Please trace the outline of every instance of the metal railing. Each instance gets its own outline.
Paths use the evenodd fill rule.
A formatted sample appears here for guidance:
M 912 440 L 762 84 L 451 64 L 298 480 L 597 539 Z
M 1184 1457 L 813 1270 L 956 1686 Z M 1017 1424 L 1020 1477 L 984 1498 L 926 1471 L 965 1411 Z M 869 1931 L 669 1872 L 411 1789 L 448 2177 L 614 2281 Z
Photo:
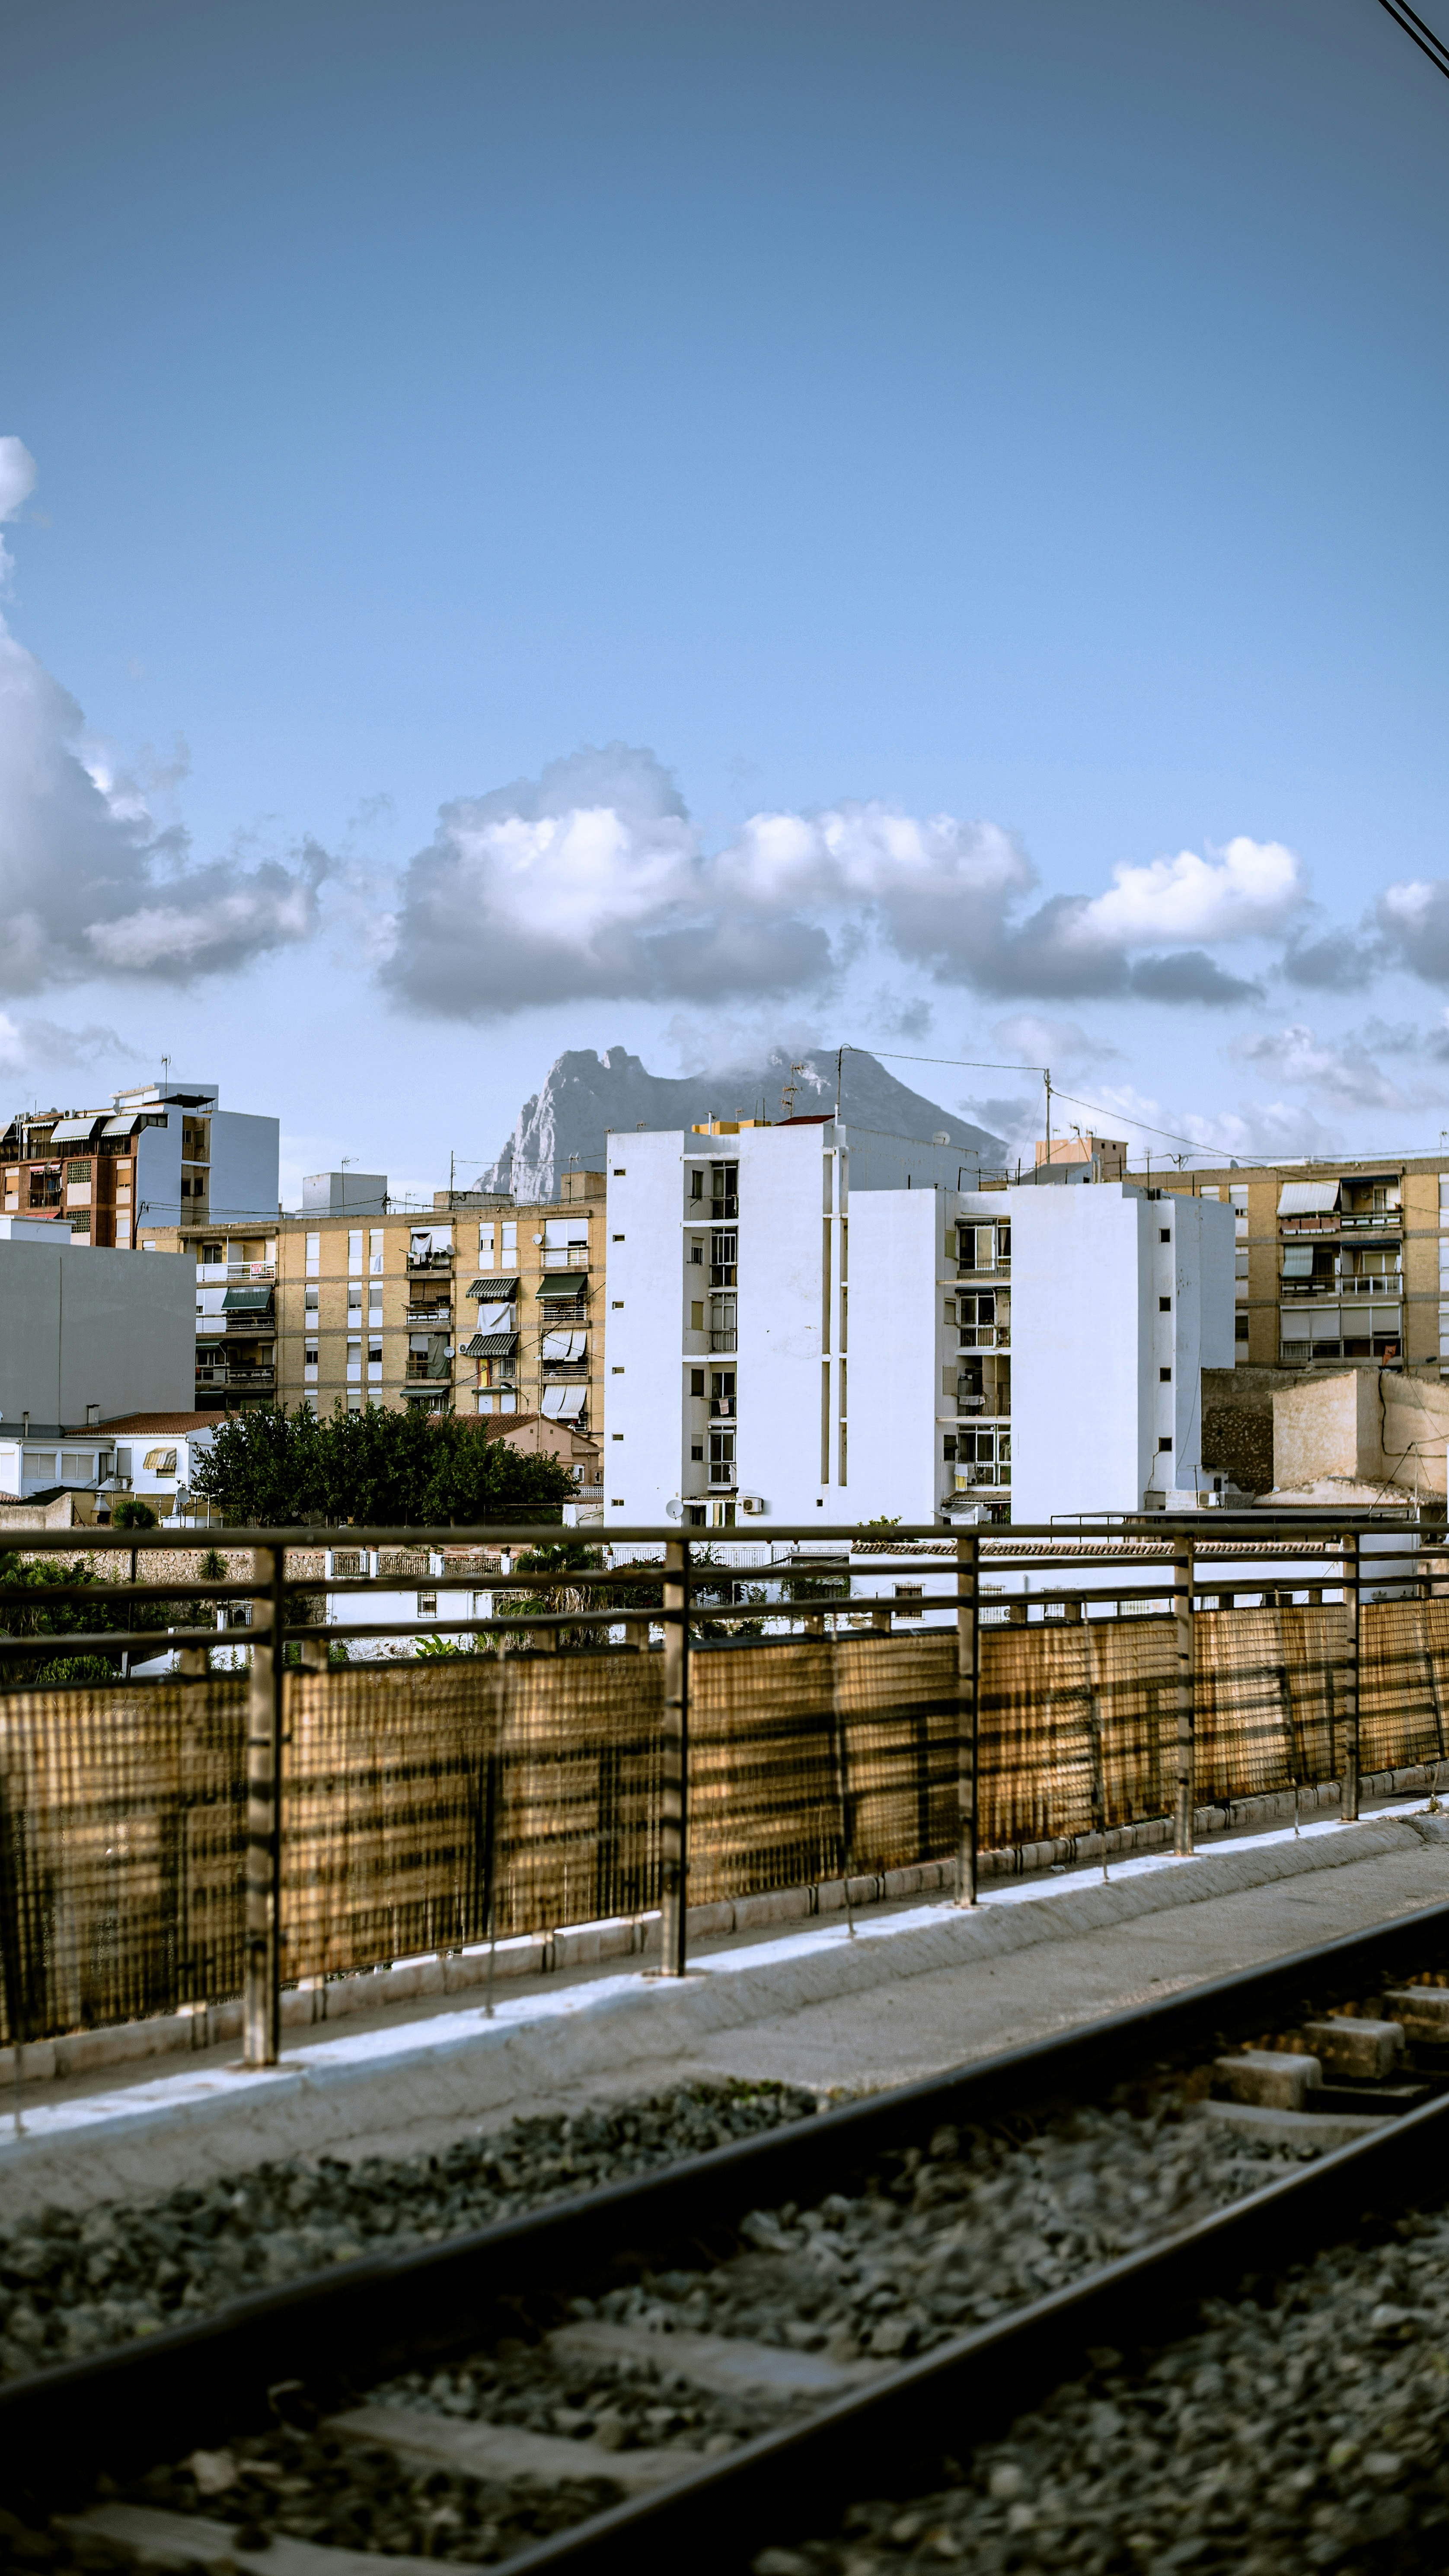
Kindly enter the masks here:
M 518 1566 L 517 1555 L 557 1549 L 559 1527 L 350 1530 L 346 1544 L 377 1571 L 354 1576 L 302 1569 L 298 1556 L 337 1549 L 339 1529 L 228 1530 L 221 1544 L 251 1552 L 246 1578 L 138 1580 L 135 1555 L 196 1550 L 192 1531 L 17 1531 L 22 1556 L 130 1557 L 123 1581 L 0 1582 L 0 1790 L 5 1786 L 5 1717 L 39 1692 L 96 1689 L 96 1680 L 8 1679 L 16 1660 L 37 1661 L 37 1630 L 15 1614 L 105 1607 L 123 1620 L 53 1637 L 64 1656 L 132 1657 L 141 1648 L 179 1658 L 167 1687 L 205 1682 L 221 1621 L 247 1616 L 244 2018 L 246 2064 L 275 2064 L 281 2029 L 282 1790 L 289 1650 L 305 1672 L 327 1673 L 330 1647 L 428 1639 L 554 1655 L 581 1630 L 608 1653 L 637 1652 L 658 1632 L 663 1661 L 658 1747 L 657 1855 L 663 1974 L 686 1972 L 693 1671 L 705 1620 L 710 1652 L 733 1631 L 783 1619 L 820 1639 L 847 1624 L 885 1632 L 907 1619 L 913 1641 L 941 1626 L 954 1633 L 949 1739 L 955 1780 L 956 1900 L 974 1905 L 979 1891 L 982 1630 L 1170 1618 L 1175 1642 L 1171 1822 L 1176 1853 L 1194 1849 L 1197 1618 L 1232 1607 L 1341 1604 L 1341 1650 L 1334 1665 L 1332 1738 L 1342 1750 L 1342 1816 L 1355 1819 L 1359 1805 L 1361 1606 L 1366 1594 L 1412 1602 L 1449 1593 L 1449 1550 L 1442 1527 L 1390 1517 L 1214 1512 L 1045 1527 L 770 1528 L 745 1543 L 671 1526 L 602 1531 L 611 1563 L 570 1563 L 565 1580 L 578 1608 L 533 1607 L 527 1595 L 559 1590 L 559 1565 Z M 437 1603 L 432 1616 L 367 1618 L 368 1599 L 406 1583 Z M 163 1631 L 135 1623 L 135 1608 L 182 1600 L 192 1617 Z M 853 1592 L 854 1578 L 894 1581 L 907 1555 L 917 1579 L 906 1596 Z M 381 1551 L 426 1552 L 426 1571 L 380 1571 Z M 495 1570 L 449 1569 L 449 1552 L 485 1550 L 496 1557 Z M 478 1591 L 522 1597 L 520 1607 L 477 1609 Z M 1439 1678 L 1430 1673 L 1440 1753 L 1444 1750 Z M 852 1856 L 846 1823 L 842 1866 L 848 1895 Z M 133 1695 L 155 1685 L 118 1676 L 118 1687 Z

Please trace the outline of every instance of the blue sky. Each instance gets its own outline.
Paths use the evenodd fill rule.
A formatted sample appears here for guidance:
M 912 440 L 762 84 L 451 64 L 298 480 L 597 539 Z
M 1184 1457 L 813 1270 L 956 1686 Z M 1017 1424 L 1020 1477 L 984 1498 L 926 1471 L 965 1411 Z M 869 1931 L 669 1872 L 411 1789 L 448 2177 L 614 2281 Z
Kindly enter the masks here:
M 1445 486 L 1449 89 L 1372 0 L 771 0 L 770 6 L 309 0 L 16 0 L 0 90 L 0 411 L 11 574 L 0 698 L 0 1062 L 10 1098 L 77 1101 L 171 1061 L 282 1119 L 291 1176 L 349 1154 L 419 1190 L 496 1145 L 561 1048 L 625 1042 L 661 1073 L 817 1042 L 1040 1063 L 1136 1137 L 1154 1126 L 1248 1152 L 1434 1147 L 1449 1117 Z M 944 1070 L 924 1086 L 1029 1135 L 1032 1084 Z

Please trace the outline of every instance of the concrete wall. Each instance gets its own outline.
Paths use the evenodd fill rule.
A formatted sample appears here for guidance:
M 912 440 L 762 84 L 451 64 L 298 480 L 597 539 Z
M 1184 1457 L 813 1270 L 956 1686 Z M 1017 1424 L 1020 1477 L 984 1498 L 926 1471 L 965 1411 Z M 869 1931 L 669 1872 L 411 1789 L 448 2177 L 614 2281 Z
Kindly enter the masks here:
M 1276 1487 L 1280 1490 L 1313 1484 L 1324 1478 L 1367 1480 L 1443 1497 L 1446 1492 L 1446 1445 L 1449 1441 L 1449 1388 L 1394 1372 L 1356 1368 L 1329 1375 L 1297 1379 L 1273 1395 L 1273 1444 Z
M 206 1215 L 209 1221 L 275 1221 L 278 1210 L 279 1168 L 279 1120 L 212 1109 L 210 1116 L 210 1173 Z M 138 1239 L 150 1228 L 178 1225 L 182 1220 L 182 1123 L 194 1114 L 173 1101 L 146 1105 L 166 1123 L 146 1127 L 137 1138 L 136 1210 Z M 201 1213 L 189 1199 L 184 1206 L 187 1223 Z
M 914 1189 L 870 1192 L 853 1198 L 849 1232 L 848 1479 L 840 1498 L 842 1518 L 892 1516 L 909 1524 L 930 1521 L 938 1512 L 947 1474 L 938 1462 L 937 1414 L 954 1411 L 956 1331 L 941 1322 L 946 1293 L 937 1290 L 944 1264 L 944 1227 L 958 1206 L 954 1195 Z M 953 1394 L 947 1402 L 941 1380 L 949 1348 Z
M 279 1120 L 242 1113 L 217 1111 L 212 1114 L 209 1213 L 211 1220 L 274 1220 L 278 1210 L 279 1174 Z
M 102 1419 L 140 1411 L 189 1411 L 194 1403 L 195 1262 L 182 1254 L 141 1254 L 86 1245 L 0 1240 L 0 1419 L 14 1425 L 27 1408 L 37 1423 L 83 1424 L 88 1404 L 99 1404 Z
M 1194 1486 L 1201 1474 L 1201 1368 L 1231 1365 L 1233 1346 L 1233 1222 L 1231 1206 L 1198 1200 L 1150 1198 L 1127 1185 L 1106 1184 L 1080 1189 L 1020 1189 L 1005 1193 L 1012 1220 L 1012 1303 L 1013 1519 L 1030 1522 L 1079 1511 L 1139 1511 L 1147 1491 Z

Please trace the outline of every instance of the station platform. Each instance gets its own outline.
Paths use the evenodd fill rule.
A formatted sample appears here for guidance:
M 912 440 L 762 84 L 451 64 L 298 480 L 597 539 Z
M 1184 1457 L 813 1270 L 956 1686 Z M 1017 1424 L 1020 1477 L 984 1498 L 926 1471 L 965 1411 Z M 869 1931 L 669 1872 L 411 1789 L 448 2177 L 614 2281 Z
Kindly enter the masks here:
M 477 1988 L 308 2030 L 271 2071 L 245 2072 L 235 2039 L 174 2058 L 27 2083 L 0 2098 L 0 2191 L 8 2211 L 134 2199 L 285 2156 L 417 2155 L 527 2114 L 564 2111 L 705 2076 L 792 2081 L 828 2097 L 883 2089 L 1449 1899 L 1449 1816 L 1427 1812 L 1422 1790 L 1345 1824 L 1335 1819 L 1217 1838 L 1189 1859 L 1157 1851 L 1088 1867 L 987 1886 L 974 1910 L 935 1894 L 860 1914 L 852 1930 L 840 1913 L 783 1932 L 737 1933 L 701 1942 L 683 1981 L 608 1962 L 509 1981 L 488 2013 Z

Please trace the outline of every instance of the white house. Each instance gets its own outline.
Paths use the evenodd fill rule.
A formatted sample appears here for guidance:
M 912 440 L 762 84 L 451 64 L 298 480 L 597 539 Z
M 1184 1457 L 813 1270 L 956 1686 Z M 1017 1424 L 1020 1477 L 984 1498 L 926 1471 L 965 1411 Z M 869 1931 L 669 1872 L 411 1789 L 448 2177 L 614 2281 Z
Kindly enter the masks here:
M 940 1142 L 866 1135 L 828 1117 L 761 1127 L 724 1125 L 613 1138 L 608 1184 L 608 1330 L 604 1453 L 605 1523 L 840 1525 L 885 1517 L 913 1524 L 981 1517 L 1039 1520 L 1082 1511 L 1139 1511 L 1201 1485 L 1199 1369 L 1232 1364 L 1234 1227 L 1230 1207 L 1095 1179 L 1093 1166 L 1045 1167 L 1034 1182 L 998 1192 L 966 1189 L 957 1150 Z

